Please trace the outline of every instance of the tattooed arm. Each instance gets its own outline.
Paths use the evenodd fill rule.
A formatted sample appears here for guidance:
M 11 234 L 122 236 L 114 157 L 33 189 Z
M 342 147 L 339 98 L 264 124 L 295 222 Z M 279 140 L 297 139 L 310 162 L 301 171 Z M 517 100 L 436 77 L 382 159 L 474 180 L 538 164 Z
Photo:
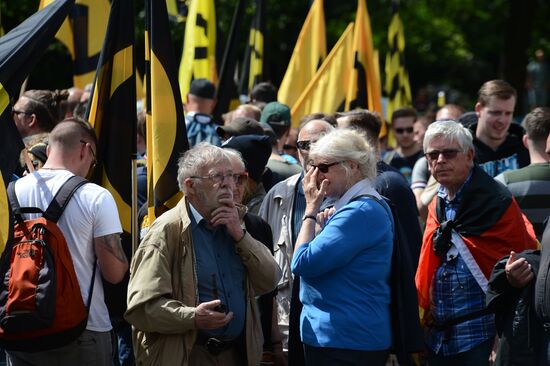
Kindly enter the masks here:
M 109 282 L 115 284 L 122 280 L 128 269 L 128 262 L 125 254 L 122 248 L 121 242 L 119 234 L 111 234 L 103 236 L 94 239 L 94 245 L 100 269 L 104 279 Z

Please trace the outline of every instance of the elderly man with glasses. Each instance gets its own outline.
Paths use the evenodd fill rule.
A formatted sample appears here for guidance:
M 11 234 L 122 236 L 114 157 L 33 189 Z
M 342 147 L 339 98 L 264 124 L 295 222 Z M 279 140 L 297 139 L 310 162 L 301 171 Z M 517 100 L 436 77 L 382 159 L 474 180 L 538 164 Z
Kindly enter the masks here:
M 455 121 L 439 121 L 429 125 L 424 140 L 424 150 L 432 175 L 442 185 L 430 205 L 416 279 L 418 298 L 427 332 L 426 341 L 429 352 L 429 365 L 487 365 L 495 339 L 495 327 L 494 316 L 486 309 L 485 300 L 489 277 L 493 267 L 498 260 L 512 251 L 519 252 L 525 249 L 537 247 L 533 227 L 524 217 L 514 199 L 506 188 L 495 181 L 473 162 L 474 150 L 471 132 Z
M 262 354 L 263 338 L 255 297 L 273 290 L 280 277 L 280 270 L 267 248 L 243 229 L 242 220 L 244 212 L 235 207 L 233 193 L 238 175 L 234 174 L 226 150 L 203 142 L 185 153 L 179 162 L 178 181 L 184 196 L 177 206 L 160 216 L 153 224 L 133 257 L 128 294 L 128 309 L 124 317 L 134 328 L 134 346 L 137 365 L 258 365 Z

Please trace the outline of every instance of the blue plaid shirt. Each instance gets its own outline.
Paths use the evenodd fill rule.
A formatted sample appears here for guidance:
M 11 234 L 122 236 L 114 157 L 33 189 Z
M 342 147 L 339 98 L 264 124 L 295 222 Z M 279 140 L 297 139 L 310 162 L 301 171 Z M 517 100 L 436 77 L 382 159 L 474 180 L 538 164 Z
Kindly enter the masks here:
M 480 310 L 485 309 L 485 294 L 471 273 L 460 254 L 453 247 L 449 251 L 446 262 L 442 262 L 436 271 L 432 285 L 431 310 L 436 322 L 443 323 L 447 320 Z M 463 322 L 451 327 L 448 331 L 438 331 L 432 328 L 429 333 L 428 344 L 434 353 L 446 356 L 468 351 L 481 343 L 495 337 L 495 330 L 494 317 L 492 313 Z M 451 201 L 448 196 L 447 191 L 441 186 L 437 195 L 445 200 L 445 213 L 447 219 L 454 219 L 462 198 L 463 185 Z M 468 184 L 471 174 L 464 184 Z

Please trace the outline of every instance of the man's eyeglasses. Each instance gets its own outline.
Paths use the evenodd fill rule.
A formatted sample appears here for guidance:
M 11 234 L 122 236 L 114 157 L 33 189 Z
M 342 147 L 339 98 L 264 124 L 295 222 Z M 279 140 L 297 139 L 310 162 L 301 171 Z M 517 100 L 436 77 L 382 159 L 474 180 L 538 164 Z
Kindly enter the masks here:
M 310 164 L 310 166 L 314 168 L 318 168 L 321 173 L 326 173 L 328 172 L 330 167 L 337 165 L 342 163 L 344 161 L 338 161 L 336 162 L 331 163 L 327 164 L 324 164 L 324 163 L 316 165 Z
M 20 114 L 30 115 L 32 114 L 25 111 L 23 111 L 17 110 L 12 108 L 12 112 L 11 110 L 12 117 Z
M 233 183 L 237 183 L 237 179 L 241 179 L 243 178 L 239 178 L 240 174 L 235 174 L 231 172 L 232 173 L 222 174 L 214 174 L 206 176 L 192 176 L 189 178 L 198 179 L 206 179 L 210 180 L 213 184 L 218 184 L 216 185 L 222 184 L 222 183 L 226 178 L 229 182 Z
M 454 159 L 461 150 L 453 149 L 449 149 L 445 150 L 435 150 L 424 154 L 429 161 L 436 161 L 439 157 L 441 154 L 446 160 L 450 160 Z
M 311 146 L 311 141 L 309 140 L 304 140 L 302 141 L 297 141 L 296 146 L 297 144 L 298 149 L 305 151 L 309 151 L 309 150 Z
M 394 130 L 396 134 L 402 134 L 406 132 L 406 133 L 411 134 L 414 132 L 413 127 L 408 127 L 404 128 L 395 128 Z
M 93 149 L 89 143 L 83 140 L 80 140 L 80 144 L 81 143 L 85 145 L 89 146 L 90 150 L 91 153 L 93 158 L 93 162 L 91 168 L 92 170 L 97 164 L 97 160 L 96 155 Z

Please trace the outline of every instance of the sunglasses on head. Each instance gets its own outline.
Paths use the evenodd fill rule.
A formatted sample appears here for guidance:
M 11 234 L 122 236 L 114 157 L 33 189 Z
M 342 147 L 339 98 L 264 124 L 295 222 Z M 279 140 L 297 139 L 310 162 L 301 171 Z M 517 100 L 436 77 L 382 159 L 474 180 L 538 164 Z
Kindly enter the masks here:
M 310 164 L 311 167 L 319 169 L 320 172 L 322 173 L 326 173 L 329 171 L 330 167 L 343 163 L 343 161 L 339 161 L 335 162 L 326 164 L 324 163 L 316 165 Z
M 309 150 L 311 146 L 311 141 L 309 140 L 304 140 L 302 141 L 297 141 L 296 146 L 297 144 L 298 149 L 306 151 L 310 151 Z
M 406 133 L 405 132 L 410 134 L 413 133 L 413 127 L 407 127 L 405 128 L 396 128 L 394 129 L 395 133 L 400 134 Z
M 450 160 L 456 158 L 457 154 L 461 151 L 460 150 L 454 149 L 449 149 L 445 150 L 435 150 L 424 154 L 429 161 L 436 161 L 439 157 L 441 154 L 446 160 Z

